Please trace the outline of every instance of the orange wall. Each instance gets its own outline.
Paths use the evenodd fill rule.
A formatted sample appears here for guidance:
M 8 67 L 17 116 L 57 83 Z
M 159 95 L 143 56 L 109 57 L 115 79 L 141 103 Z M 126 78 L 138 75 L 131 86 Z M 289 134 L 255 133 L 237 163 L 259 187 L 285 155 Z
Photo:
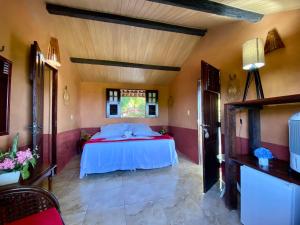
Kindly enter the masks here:
M 20 132 L 20 145 L 25 145 L 30 143 L 30 134 L 28 127 L 31 122 L 32 105 L 31 102 L 31 85 L 29 79 L 29 74 L 28 70 L 30 45 L 37 40 L 42 51 L 46 56 L 50 35 L 59 38 L 59 34 L 54 33 L 55 27 L 51 26 L 49 15 L 45 9 L 44 1 L 11 0 L 1 4 L 0 11 L 0 28 L 1 32 L 0 39 L 0 46 L 5 45 L 5 51 L 0 53 L 2 55 L 13 62 L 11 94 L 10 123 L 10 135 L 4 136 L 0 136 L 0 148 L 5 149 L 10 143 L 11 138 L 16 132 Z M 79 115 L 76 102 L 78 98 L 79 80 L 69 61 L 69 57 L 63 45 L 60 45 L 61 59 L 63 65 L 59 68 L 58 89 L 58 132 L 66 131 L 71 129 L 78 128 L 79 124 Z M 63 105 L 63 88 L 67 85 L 70 92 L 71 102 L 69 106 Z M 75 117 L 72 121 L 70 118 L 71 114 Z
M 169 92 L 168 87 L 162 86 L 154 86 L 131 84 L 112 84 L 106 83 L 84 82 L 80 83 L 80 110 L 81 126 L 82 128 L 95 127 L 99 127 L 104 124 L 120 122 L 139 122 L 146 123 L 152 126 L 159 125 L 168 126 L 168 102 Z M 118 118 L 114 119 L 110 118 L 106 118 L 106 96 L 105 92 L 106 88 L 117 88 L 140 89 L 150 89 L 159 90 L 159 118 Z
M 230 73 L 236 73 L 238 78 L 241 90 L 243 92 L 246 74 L 242 69 L 242 44 L 248 40 L 257 37 L 261 37 L 265 40 L 269 30 L 276 28 L 287 48 L 277 50 L 267 55 L 266 56 L 266 65 L 260 71 L 265 97 L 269 97 L 293 94 L 300 94 L 300 88 L 299 82 L 300 78 L 300 65 L 299 61 L 300 57 L 300 10 L 297 10 L 288 12 L 265 16 L 259 23 L 235 22 L 225 26 L 220 26 L 208 31 L 207 35 L 200 40 L 195 48 L 184 64 L 180 73 L 175 79 L 170 88 L 170 94 L 174 99 L 174 104 L 169 110 L 169 125 L 174 126 L 197 129 L 197 81 L 200 77 L 200 69 L 201 59 L 220 69 L 221 73 L 222 99 L 222 116 L 223 114 L 223 104 L 227 101 L 226 90 Z M 262 133 L 262 141 L 284 145 L 288 145 L 288 139 L 287 120 L 293 113 L 300 110 L 300 105 L 276 107 L 269 107 L 261 113 Z M 244 123 L 241 134 L 242 137 L 248 137 L 245 113 L 241 113 Z M 253 86 L 248 98 L 254 98 L 255 94 Z M 188 110 L 190 110 L 190 116 L 186 115 Z M 242 92 L 238 99 L 242 98 Z

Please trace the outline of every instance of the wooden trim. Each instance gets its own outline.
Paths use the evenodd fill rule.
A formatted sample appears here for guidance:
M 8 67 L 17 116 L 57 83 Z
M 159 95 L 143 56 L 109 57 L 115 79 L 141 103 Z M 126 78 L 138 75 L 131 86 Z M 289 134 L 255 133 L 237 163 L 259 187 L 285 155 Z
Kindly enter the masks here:
M 192 1 L 182 0 L 147 0 L 149 1 L 164 4 L 170 5 L 178 7 L 190 9 L 194 10 L 213 14 L 217 15 L 230 17 L 242 20 L 246 20 L 252 22 L 256 22 L 260 21 L 263 17 L 265 15 L 233 7 L 223 4 L 211 1 L 205 0 L 196 0 Z
M 262 109 L 252 108 L 250 109 L 248 109 L 248 120 L 249 146 L 250 153 L 252 154 L 254 150 L 262 146 L 261 143 L 261 135 L 260 116 L 260 110 Z
M 55 173 L 56 167 L 56 155 L 57 131 L 57 83 L 58 83 L 57 79 L 58 73 L 57 69 L 50 64 L 45 61 L 36 41 L 31 45 L 30 66 L 30 77 L 32 84 L 32 94 L 33 116 L 32 121 L 36 120 L 36 109 L 37 105 L 36 100 L 36 81 L 35 77 L 39 73 L 40 76 L 44 76 L 44 71 L 47 66 L 53 73 L 51 78 L 53 82 L 52 87 L 53 88 L 52 95 L 52 136 L 51 140 L 52 144 L 51 149 L 51 164 L 43 164 L 39 161 L 37 165 L 32 171 L 31 177 L 27 180 L 21 181 L 21 184 L 29 185 L 33 185 L 37 184 L 46 177 L 48 177 L 49 184 L 48 182 L 49 187 L 51 187 L 51 177 Z M 35 136 L 33 133 L 32 138 L 32 148 L 36 147 L 35 146 Z M 33 132 L 39 128 L 32 125 Z M 43 152 L 39 152 L 41 158 L 43 158 Z
M 225 105 L 225 110 L 224 108 L 225 113 L 224 117 L 225 123 L 225 175 L 225 190 L 226 188 L 225 197 L 225 203 L 228 209 L 236 209 L 237 207 L 237 190 L 236 186 L 237 176 L 237 165 L 230 160 L 230 157 L 235 156 L 236 140 L 236 112 L 234 107 L 230 105 Z
M 5 122 L 5 131 L 0 131 L 0 136 L 8 135 L 10 130 L 10 111 L 11 93 L 11 85 L 12 69 L 13 63 L 9 60 L 5 58 L 0 55 L 0 59 L 3 63 L 5 62 L 9 64 L 9 71 L 7 83 L 6 98 L 6 106 L 5 119 L 4 124 Z
M 175 25 L 159 22 L 136 18 L 107 13 L 87 10 L 59 5 L 48 3 L 46 3 L 46 7 L 47 11 L 51 14 L 58 15 L 73 17 L 83 19 L 98 21 L 117 24 L 139 27 L 145 28 L 172 32 L 200 36 L 204 36 L 207 31 L 206 29 L 192 28 Z
M 52 98 L 52 161 L 51 159 L 52 165 L 56 165 L 57 163 L 57 115 L 58 89 L 58 70 L 52 67 L 51 67 L 53 71 L 53 77 Z
M 231 158 L 232 161 L 238 164 L 238 166 L 245 165 L 259 171 L 279 178 L 288 182 L 300 185 L 300 177 L 299 173 L 295 172 L 290 169 L 290 165 L 289 162 L 277 159 L 269 160 L 269 165 L 268 169 L 266 169 L 260 166 L 258 162 L 257 158 L 251 155 L 235 155 L 237 156 Z
M 52 145 L 52 149 L 51 153 L 52 153 L 51 157 L 52 157 L 51 161 L 51 165 L 54 169 L 56 174 L 57 162 L 57 114 L 58 90 L 58 69 L 46 61 L 45 63 L 45 67 L 49 67 L 53 73 L 52 78 L 51 76 L 52 82 L 52 127 L 52 133 L 51 137 L 52 137 L 51 143 Z
M 295 94 L 297 95 L 292 95 L 275 97 L 260 99 L 252 100 L 237 102 L 228 103 L 226 104 L 231 105 L 237 107 L 248 107 L 246 108 L 253 107 L 261 107 L 265 105 L 275 105 L 279 104 L 296 103 L 300 103 L 300 94 Z
M 145 69 L 155 70 L 172 71 L 180 71 L 181 69 L 180 67 L 166 66 L 157 65 L 145 64 L 134 63 L 117 61 L 104 60 L 94 59 L 78 58 L 74 57 L 70 57 L 71 62 L 76 63 L 82 64 L 101 65 L 107 66 L 126 67 L 136 68 Z

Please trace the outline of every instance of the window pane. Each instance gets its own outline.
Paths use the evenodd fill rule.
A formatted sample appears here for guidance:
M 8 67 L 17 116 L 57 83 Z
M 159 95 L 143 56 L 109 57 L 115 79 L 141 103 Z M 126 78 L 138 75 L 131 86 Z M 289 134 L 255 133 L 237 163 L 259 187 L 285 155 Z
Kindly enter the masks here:
M 149 115 L 151 116 L 155 116 L 156 114 L 156 106 L 154 105 L 149 105 Z
M 118 105 L 116 104 L 111 104 L 110 107 L 110 115 L 118 115 Z
M 121 117 L 145 117 L 145 108 L 146 104 L 145 97 L 121 97 Z

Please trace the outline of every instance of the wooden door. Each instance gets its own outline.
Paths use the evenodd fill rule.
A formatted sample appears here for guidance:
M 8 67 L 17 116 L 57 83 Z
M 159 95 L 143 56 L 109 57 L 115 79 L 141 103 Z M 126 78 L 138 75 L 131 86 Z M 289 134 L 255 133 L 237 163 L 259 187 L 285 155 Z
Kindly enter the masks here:
M 199 116 L 198 120 L 199 124 L 199 150 L 201 162 L 203 169 L 203 189 L 204 193 L 208 191 L 219 179 L 219 171 L 220 165 L 217 156 L 219 154 L 220 144 L 220 79 L 220 75 L 219 70 L 210 65 L 202 60 L 201 65 L 201 78 L 198 86 Z
M 43 56 L 37 42 L 34 42 L 31 46 L 31 55 L 30 76 L 32 83 L 32 149 L 38 149 L 38 153 L 40 156 L 37 164 L 42 164 L 43 154 L 43 126 L 44 104 L 44 63 Z

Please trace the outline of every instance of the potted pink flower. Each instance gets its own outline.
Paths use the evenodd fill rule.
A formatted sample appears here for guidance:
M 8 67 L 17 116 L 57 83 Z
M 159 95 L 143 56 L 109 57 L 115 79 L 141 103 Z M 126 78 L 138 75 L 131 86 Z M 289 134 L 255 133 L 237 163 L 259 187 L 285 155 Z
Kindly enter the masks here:
M 36 155 L 36 150 L 32 151 L 29 147 L 27 150 L 22 151 L 18 151 L 18 144 L 19 134 L 18 134 L 14 137 L 12 146 L 9 150 L 9 151 L 4 153 L 0 152 L 0 185 L 4 185 L 18 182 L 21 174 L 23 180 L 30 178 L 30 174 L 29 170 L 30 166 L 34 167 L 36 164 L 36 160 L 38 157 L 37 153 Z

